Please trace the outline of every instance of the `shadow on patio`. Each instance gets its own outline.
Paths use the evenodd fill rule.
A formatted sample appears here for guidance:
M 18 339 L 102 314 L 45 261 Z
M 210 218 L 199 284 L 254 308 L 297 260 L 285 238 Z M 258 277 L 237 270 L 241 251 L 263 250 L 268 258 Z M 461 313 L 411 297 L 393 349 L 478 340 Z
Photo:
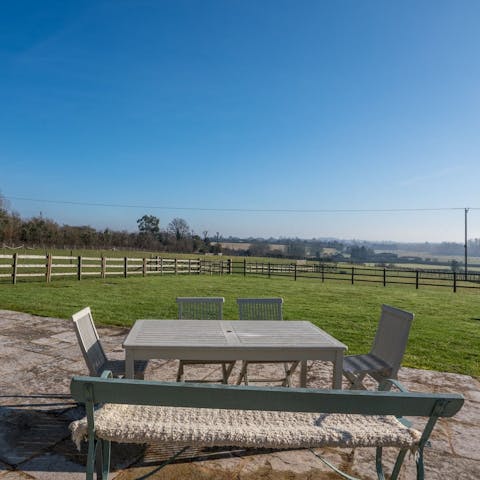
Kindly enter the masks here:
M 68 426 L 70 422 L 83 416 L 83 411 L 69 397 L 69 383 L 72 375 L 88 374 L 70 321 L 60 319 L 39 317 L 0 309 L 0 480 L 29 479 L 85 479 L 86 450 L 84 445 L 79 453 L 71 440 Z M 426 479 L 467 479 L 480 478 L 480 454 L 476 446 L 480 440 L 480 382 L 467 376 L 413 369 L 401 369 L 400 379 L 411 391 L 441 391 L 462 393 L 467 401 L 457 416 L 438 425 L 431 440 L 431 447 L 425 451 Z M 273 479 L 320 479 L 339 478 L 307 450 L 293 451 L 198 450 L 192 449 L 185 453 L 178 463 L 169 466 L 150 478 L 167 480 L 177 478 L 250 480 L 254 478 Z M 171 454 L 172 448 L 166 445 L 115 445 L 112 450 L 112 480 L 129 480 L 146 474 Z M 373 478 L 374 452 L 370 449 L 329 449 L 325 456 L 342 469 L 361 478 Z M 126 329 L 100 328 L 100 335 L 105 348 L 112 357 L 122 358 L 123 353 L 120 348 Z M 153 361 L 145 377 L 174 381 L 177 365 L 175 361 Z M 332 368 L 328 365 L 317 361 L 309 367 L 309 385 L 316 387 L 329 386 Z M 405 480 L 415 478 L 414 459 L 408 459 L 400 477 Z M 385 458 L 388 472 L 394 455 L 387 451 Z M 258 374 L 264 373 L 265 366 L 259 366 Z

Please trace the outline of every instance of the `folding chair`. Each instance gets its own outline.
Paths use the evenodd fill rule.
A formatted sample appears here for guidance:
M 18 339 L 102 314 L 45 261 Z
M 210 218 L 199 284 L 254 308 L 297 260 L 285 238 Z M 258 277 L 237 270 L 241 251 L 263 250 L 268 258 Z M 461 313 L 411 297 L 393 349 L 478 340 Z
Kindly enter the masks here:
M 177 297 L 176 300 L 178 307 L 178 319 L 205 320 L 222 320 L 223 316 L 223 311 L 224 297 Z M 215 360 L 208 361 L 204 360 L 180 360 L 177 375 L 177 382 L 188 381 L 184 379 L 184 365 L 215 364 L 220 364 L 222 367 L 222 379 L 217 380 L 225 384 L 228 384 L 228 379 L 234 366 L 235 362 L 222 362 Z M 195 382 L 212 382 L 212 380 L 192 380 Z
M 71 316 L 81 351 L 91 376 L 100 376 L 104 370 L 110 370 L 116 378 L 125 376 L 125 360 L 111 360 L 107 358 L 95 327 L 90 307 L 87 307 Z M 143 379 L 148 362 L 144 361 L 135 361 L 135 378 Z
M 366 354 L 345 356 L 343 366 L 343 375 L 348 379 L 351 384 L 351 389 L 365 389 L 363 381 L 367 375 L 373 378 L 379 383 L 388 378 L 396 379 L 403 358 L 407 343 L 411 325 L 415 314 L 386 305 L 382 305 L 381 315 L 376 334 L 370 353 Z
M 237 299 L 240 320 L 283 320 L 283 313 L 282 309 L 283 303 L 283 298 L 241 298 Z M 243 382 L 248 386 L 248 365 L 254 363 L 282 363 L 284 366 L 285 376 L 280 379 L 251 379 L 250 381 L 257 382 L 268 382 L 277 381 L 282 382 L 282 386 L 291 386 L 291 377 L 300 362 L 293 362 L 291 366 L 287 362 L 257 361 L 243 361 L 241 371 L 237 380 L 237 386 Z

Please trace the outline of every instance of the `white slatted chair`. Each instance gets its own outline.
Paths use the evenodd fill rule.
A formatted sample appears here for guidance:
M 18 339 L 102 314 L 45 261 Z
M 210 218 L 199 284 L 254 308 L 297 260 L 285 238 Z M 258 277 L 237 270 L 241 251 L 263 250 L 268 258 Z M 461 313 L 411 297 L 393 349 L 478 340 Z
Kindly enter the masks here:
M 178 319 L 203 320 L 223 320 L 223 311 L 224 297 L 177 297 L 176 302 L 178 306 Z M 214 360 L 209 361 L 203 360 L 180 360 L 177 375 L 177 382 L 192 381 L 197 382 L 212 382 L 215 380 L 185 380 L 184 375 L 184 365 L 215 364 L 220 364 L 222 367 L 222 377 L 219 381 L 224 384 L 228 384 L 228 379 L 234 366 L 235 362 L 222 362 Z
M 94 324 L 93 317 L 90 308 L 87 307 L 72 315 L 72 319 L 80 348 L 91 376 L 100 376 L 104 370 L 111 370 L 114 376 L 119 377 L 125 376 L 125 360 L 112 360 L 108 359 L 104 351 Z M 135 378 L 139 379 L 143 379 L 148 362 L 144 361 L 135 361 Z
M 367 375 L 373 378 L 379 383 L 388 378 L 396 379 L 403 358 L 407 343 L 411 325 L 415 314 L 386 305 L 382 305 L 381 314 L 375 338 L 370 353 L 366 354 L 345 356 L 343 366 L 343 374 L 349 381 L 351 385 L 350 389 L 365 389 L 363 381 Z
M 239 320 L 283 320 L 283 298 L 239 298 L 237 301 L 239 312 Z M 294 362 L 290 365 L 284 362 L 260 361 L 243 361 L 241 371 L 237 380 L 237 386 L 244 382 L 247 386 L 249 381 L 248 377 L 248 365 L 254 363 L 282 363 L 284 366 L 285 376 L 279 379 L 266 379 L 262 378 L 252 379 L 250 381 L 255 382 L 267 382 L 278 381 L 282 383 L 282 386 L 291 386 L 291 377 L 300 362 Z M 272 335 L 276 334 L 272 330 Z

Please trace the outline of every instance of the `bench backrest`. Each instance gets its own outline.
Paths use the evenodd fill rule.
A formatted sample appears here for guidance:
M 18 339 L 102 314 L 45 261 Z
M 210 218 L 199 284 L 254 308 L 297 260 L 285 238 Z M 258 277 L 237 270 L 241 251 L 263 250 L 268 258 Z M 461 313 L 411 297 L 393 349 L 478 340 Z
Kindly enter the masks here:
M 71 382 L 71 394 L 76 401 L 84 403 L 109 403 L 143 405 L 157 405 L 185 407 L 302 412 L 344 413 L 375 415 L 418 416 L 430 417 L 435 412 L 436 417 L 451 417 L 462 407 L 464 400 L 462 396 L 457 394 L 424 393 L 377 391 L 324 390 L 297 388 L 238 386 L 211 384 L 191 384 L 91 377 L 74 377 Z

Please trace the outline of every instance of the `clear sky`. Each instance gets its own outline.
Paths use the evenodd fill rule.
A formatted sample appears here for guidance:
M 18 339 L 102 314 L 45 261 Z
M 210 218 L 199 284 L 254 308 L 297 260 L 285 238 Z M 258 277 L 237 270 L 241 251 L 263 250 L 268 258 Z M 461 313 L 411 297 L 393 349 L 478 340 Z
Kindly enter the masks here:
M 480 1 L 455 0 L 358 1 L 204 0 L 20 1 L 0 1 L 0 191 L 23 218 L 41 214 L 62 223 L 136 230 L 136 220 L 145 213 L 159 216 L 162 228 L 175 216 L 183 217 L 198 234 L 205 230 L 223 235 L 325 237 L 410 241 L 463 241 L 463 210 L 345 213 L 330 210 L 426 209 L 480 207 Z M 480 209 L 469 213 L 469 237 L 480 237 Z

